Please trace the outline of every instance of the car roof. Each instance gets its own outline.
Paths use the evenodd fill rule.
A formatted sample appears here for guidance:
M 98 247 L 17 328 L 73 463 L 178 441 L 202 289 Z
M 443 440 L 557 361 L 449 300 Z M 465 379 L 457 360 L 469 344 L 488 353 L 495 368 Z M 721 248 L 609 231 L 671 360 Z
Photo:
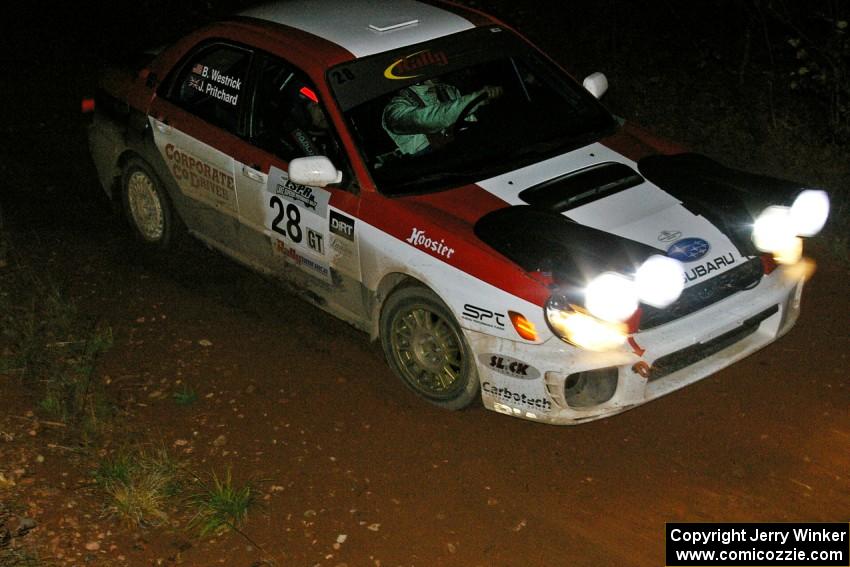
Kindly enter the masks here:
M 481 20 L 481 15 L 474 12 L 465 13 L 462 8 L 449 5 L 442 7 L 414 0 L 293 0 L 274 2 L 257 6 L 240 13 L 241 16 L 292 27 L 322 38 L 339 46 L 351 53 L 355 57 L 362 57 L 419 43 L 472 28 Z

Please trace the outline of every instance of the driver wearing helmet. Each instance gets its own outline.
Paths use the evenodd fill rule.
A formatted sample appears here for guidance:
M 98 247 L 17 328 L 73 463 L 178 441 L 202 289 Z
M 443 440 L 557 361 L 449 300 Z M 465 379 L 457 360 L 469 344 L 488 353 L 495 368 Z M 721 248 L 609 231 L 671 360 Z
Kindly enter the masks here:
M 456 87 L 433 79 L 429 79 L 402 89 L 389 101 L 382 114 L 382 126 L 396 144 L 403 155 L 418 155 L 442 147 L 452 140 L 452 127 L 471 103 L 481 96 L 481 100 L 465 119 L 473 123 L 476 119 L 472 112 L 481 105 L 502 95 L 503 91 L 502 87 L 487 86 L 470 94 L 462 95 Z
M 288 110 L 283 112 L 281 129 L 283 134 L 280 140 L 286 154 L 294 156 L 304 156 L 327 155 L 331 148 L 328 120 L 319 103 L 318 98 L 314 91 L 305 85 L 293 81 L 289 89 L 289 96 L 290 104 Z

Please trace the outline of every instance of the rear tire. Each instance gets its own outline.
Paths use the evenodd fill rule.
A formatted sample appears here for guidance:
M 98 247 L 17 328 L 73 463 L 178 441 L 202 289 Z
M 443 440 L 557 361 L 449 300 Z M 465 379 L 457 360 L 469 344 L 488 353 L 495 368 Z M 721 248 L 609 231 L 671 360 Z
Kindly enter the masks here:
M 386 301 L 382 309 L 380 321 L 380 336 L 384 352 L 389 365 L 406 386 L 431 403 L 445 409 L 458 410 L 467 406 L 478 397 L 480 388 L 475 359 L 460 327 L 449 310 L 436 294 L 424 287 L 417 286 L 403 288 L 393 293 Z
M 175 242 L 181 225 L 174 211 L 169 198 L 161 182 L 150 166 L 140 159 L 132 158 L 124 167 L 121 180 L 121 198 L 124 215 L 130 225 L 136 239 L 148 247 L 164 249 L 169 247 Z

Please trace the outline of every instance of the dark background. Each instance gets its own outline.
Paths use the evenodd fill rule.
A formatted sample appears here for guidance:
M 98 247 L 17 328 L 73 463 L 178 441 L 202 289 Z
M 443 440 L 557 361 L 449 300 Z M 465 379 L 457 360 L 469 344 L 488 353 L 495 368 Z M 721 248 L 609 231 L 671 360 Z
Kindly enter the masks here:
M 683 3 L 666 0 L 520 3 L 506 0 L 487 2 L 472 1 L 466 3 L 493 13 L 520 30 L 569 69 L 579 79 L 594 71 L 605 71 L 612 86 L 603 100 L 613 112 L 733 166 L 792 178 L 832 189 L 836 215 L 845 226 L 847 209 L 846 188 L 850 183 L 850 27 L 850 3 L 839 0 L 790 1 L 770 0 L 706 0 Z M 167 43 L 187 30 L 257 2 L 238 1 L 146 2 L 38 3 L 7 7 L 0 39 L 0 65 L 5 98 L 0 108 L 0 146 L 28 176 L 33 169 L 60 168 L 52 175 L 80 177 L 88 163 L 78 105 L 82 96 L 93 93 L 99 66 L 142 49 Z M 85 199 L 92 187 L 88 182 L 79 195 Z

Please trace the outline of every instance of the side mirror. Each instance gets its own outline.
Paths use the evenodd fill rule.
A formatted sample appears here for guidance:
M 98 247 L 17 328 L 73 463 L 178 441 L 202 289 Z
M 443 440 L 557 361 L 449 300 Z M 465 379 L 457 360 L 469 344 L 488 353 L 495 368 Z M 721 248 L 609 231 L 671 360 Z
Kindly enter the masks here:
M 342 172 L 336 169 L 332 162 L 326 156 L 310 156 L 293 159 L 289 164 L 288 175 L 290 180 L 296 184 L 315 187 L 324 187 L 330 184 L 340 183 L 342 180 Z
M 595 98 L 599 99 L 604 95 L 608 88 L 608 81 L 606 76 L 600 72 L 595 72 L 585 78 L 582 84 L 584 88 L 592 94 Z

